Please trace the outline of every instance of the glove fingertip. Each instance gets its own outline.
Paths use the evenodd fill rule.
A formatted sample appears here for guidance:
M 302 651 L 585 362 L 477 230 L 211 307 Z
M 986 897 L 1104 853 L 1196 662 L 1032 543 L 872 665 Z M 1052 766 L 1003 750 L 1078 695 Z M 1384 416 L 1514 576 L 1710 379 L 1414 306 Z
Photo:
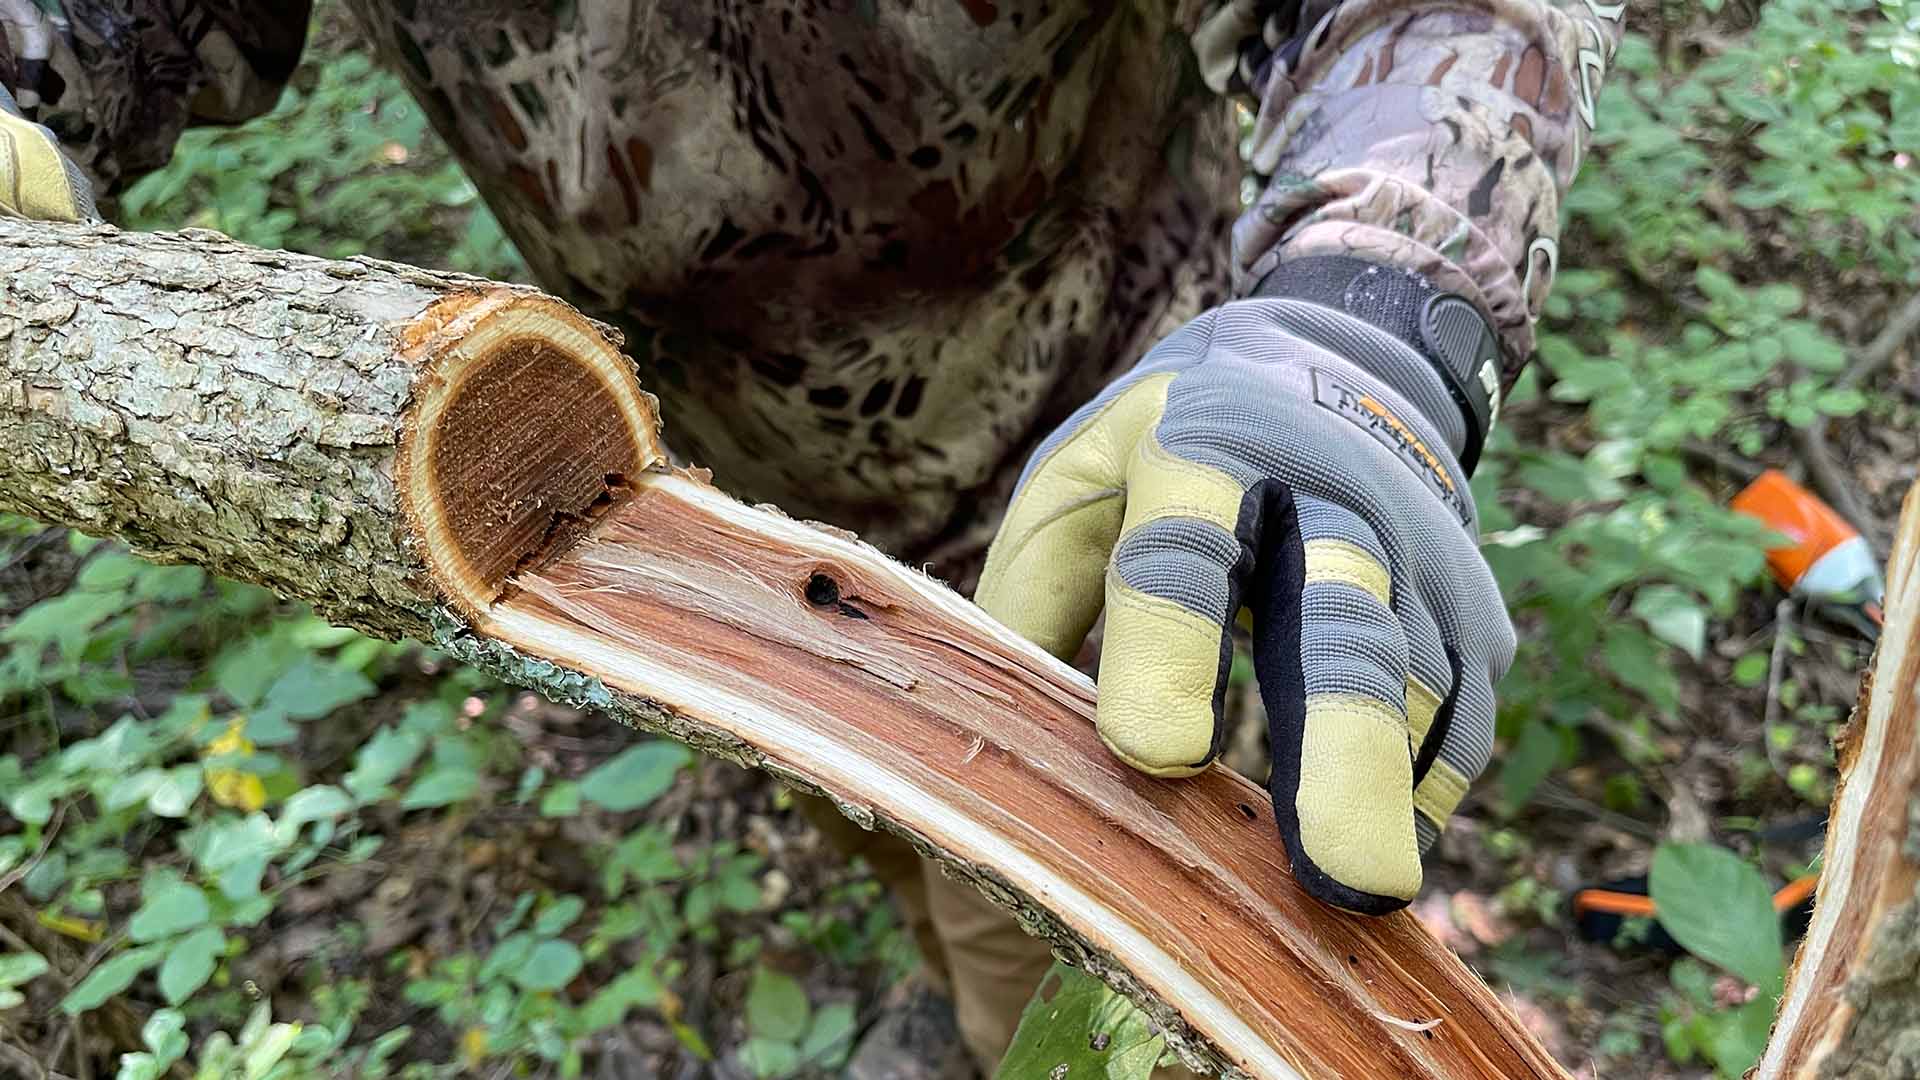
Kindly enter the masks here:
M 1383 916 L 1407 907 L 1419 890 L 1421 879 L 1416 861 L 1412 890 L 1404 896 L 1370 892 L 1345 884 L 1326 872 L 1307 855 L 1297 840 L 1290 837 L 1287 845 L 1291 862 L 1291 871 L 1296 881 L 1304 890 L 1317 899 L 1344 910 L 1371 916 Z

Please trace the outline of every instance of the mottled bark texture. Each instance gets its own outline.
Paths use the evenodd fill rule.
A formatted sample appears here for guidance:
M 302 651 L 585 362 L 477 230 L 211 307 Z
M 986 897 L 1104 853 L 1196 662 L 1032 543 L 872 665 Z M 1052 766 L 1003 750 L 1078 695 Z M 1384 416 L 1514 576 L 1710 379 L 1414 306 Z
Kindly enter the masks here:
M 0 220 L 0 508 L 122 539 L 151 559 L 190 562 L 303 599 L 333 620 L 389 637 L 424 635 L 433 609 L 444 600 L 471 612 L 508 571 L 598 508 L 608 490 L 658 457 L 652 412 L 615 345 L 584 317 L 534 291 L 365 259 L 337 262 L 251 248 L 214 233 L 147 234 Z M 446 423 L 399 455 L 408 411 L 447 413 Z
M 1841 782 L 1831 809 L 1814 920 L 1796 958 L 1770 1044 L 1757 1075 L 1764 1080 L 1909 1080 L 1920 1075 L 1920 488 L 1907 495 L 1889 566 L 1884 632 L 1857 706 L 1838 746 Z

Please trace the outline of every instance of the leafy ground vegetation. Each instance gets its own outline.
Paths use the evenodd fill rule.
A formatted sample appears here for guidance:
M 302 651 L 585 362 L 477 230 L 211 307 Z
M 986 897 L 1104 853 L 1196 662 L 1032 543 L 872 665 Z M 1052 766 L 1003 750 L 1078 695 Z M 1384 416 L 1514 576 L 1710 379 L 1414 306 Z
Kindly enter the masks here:
M 409 1076 L 782 1077 L 839 1074 L 858 1036 L 898 998 L 915 956 L 870 876 L 831 853 L 770 781 L 496 685 L 420 648 L 370 641 L 195 568 L 146 566 L 120 548 L 12 519 L 0 532 L 0 1075 L 227 1077 Z M 1909 0 L 1640 1 L 1601 108 L 1601 137 L 1576 192 L 1542 358 L 1507 408 L 1494 454 L 1476 480 L 1494 562 L 1526 644 L 1502 690 L 1500 763 L 1441 843 L 1419 911 L 1575 1069 L 1594 1077 L 1738 1076 L 1761 1042 L 1786 955 L 1767 895 L 1818 853 L 1785 826 L 1819 814 L 1833 783 L 1830 737 L 1849 709 L 1868 648 L 1856 632 L 1780 600 L 1763 578 L 1764 534 L 1722 508 L 1756 464 L 1774 465 L 1819 485 L 1881 540 L 1920 464 L 1920 361 L 1902 342 L 1874 343 L 1920 290 L 1920 2 Z M 211 226 L 253 243 L 338 256 L 359 252 L 513 278 L 525 271 L 412 102 L 356 48 L 338 10 L 324 5 L 306 64 L 274 114 L 240 128 L 190 133 L 171 166 L 126 194 L 121 217 L 137 227 Z M 1069 978 L 1034 1013 L 1110 1030 L 1098 1073 L 1143 1077 L 1158 1049 L 1136 1017 Z M 1582 884 L 1649 873 L 1663 914 L 1594 944 L 1576 936 L 1566 900 Z M 1258 737 L 1242 740 L 1237 764 L 1258 771 Z M 1650 947 L 1661 929 L 1692 954 Z

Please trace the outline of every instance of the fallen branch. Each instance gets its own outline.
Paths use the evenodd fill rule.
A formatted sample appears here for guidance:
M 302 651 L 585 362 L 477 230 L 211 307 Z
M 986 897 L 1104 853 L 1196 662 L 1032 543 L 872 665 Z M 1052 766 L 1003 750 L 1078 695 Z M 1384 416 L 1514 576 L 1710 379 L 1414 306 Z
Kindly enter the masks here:
M 75 1080 L 63 1074 L 52 1070 L 48 1064 L 40 1061 L 32 1054 L 13 1045 L 4 1038 L 0 1038 L 0 1064 L 7 1064 L 15 1071 L 9 1075 L 15 1075 L 25 1080 L 39 1076 L 45 1080 Z
M 324 616 L 382 635 L 413 635 L 518 683 L 754 767 L 832 799 L 852 820 L 906 837 L 1145 1008 L 1193 1063 L 1255 1077 L 1538 1078 L 1565 1075 L 1478 979 L 1406 914 L 1371 920 L 1320 905 L 1293 886 L 1264 795 L 1224 768 L 1171 784 L 1142 777 L 1107 755 L 1093 734 L 1091 685 L 948 590 L 843 533 L 737 504 L 696 474 L 665 467 L 653 407 L 612 340 L 571 309 L 531 291 L 370 261 L 332 262 L 248 248 L 212 234 L 147 235 L 0 220 L 0 507 L 127 541 L 152 558 L 187 560 L 309 602 Z
M 1920 293 L 1916 293 L 1891 315 L 1886 325 L 1850 364 L 1836 381 L 1838 387 L 1857 387 L 1875 375 L 1890 361 L 1901 345 L 1920 330 Z
M 1858 493 L 1858 482 L 1837 460 L 1827 440 L 1828 420 L 1822 415 L 1808 426 L 1793 430 L 1800 457 L 1805 465 L 1812 485 L 1847 522 L 1868 539 L 1876 554 L 1885 550 L 1884 535 L 1876 527 L 1877 521 L 1864 505 Z

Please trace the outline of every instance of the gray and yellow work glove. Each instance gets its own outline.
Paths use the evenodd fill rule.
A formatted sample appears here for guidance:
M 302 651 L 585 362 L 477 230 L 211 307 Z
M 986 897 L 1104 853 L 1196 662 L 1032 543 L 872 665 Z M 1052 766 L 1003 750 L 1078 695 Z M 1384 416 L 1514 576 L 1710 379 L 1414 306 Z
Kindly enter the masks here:
M 0 86 L 0 215 L 46 221 L 73 222 L 97 218 L 89 183 L 77 166 L 61 152 L 55 136 L 45 127 L 25 119 L 10 92 Z
M 1488 760 L 1493 746 L 1494 683 L 1511 663 L 1515 640 L 1496 585 L 1478 549 L 1476 513 L 1466 478 L 1497 408 L 1497 344 L 1476 308 L 1415 275 L 1338 255 L 1286 262 L 1248 298 L 1207 312 L 1166 339 L 1045 441 L 1027 467 L 975 594 L 987 612 L 1063 659 L 1075 654 L 1105 605 L 1097 717 L 1100 738 L 1129 765 L 1155 776 L 1180 777 L 1203 770 L 1222 750 L 1222 702 L 1233 655 L 1232 626 L 1244 607 L 1251 613 L 1255 670 L 1270 722 L 1273 806 L 1296 880 L 1321 899 L 1350 910 L 1381 914 L 1404 906 L 1421 888 L 1421 856 Z

